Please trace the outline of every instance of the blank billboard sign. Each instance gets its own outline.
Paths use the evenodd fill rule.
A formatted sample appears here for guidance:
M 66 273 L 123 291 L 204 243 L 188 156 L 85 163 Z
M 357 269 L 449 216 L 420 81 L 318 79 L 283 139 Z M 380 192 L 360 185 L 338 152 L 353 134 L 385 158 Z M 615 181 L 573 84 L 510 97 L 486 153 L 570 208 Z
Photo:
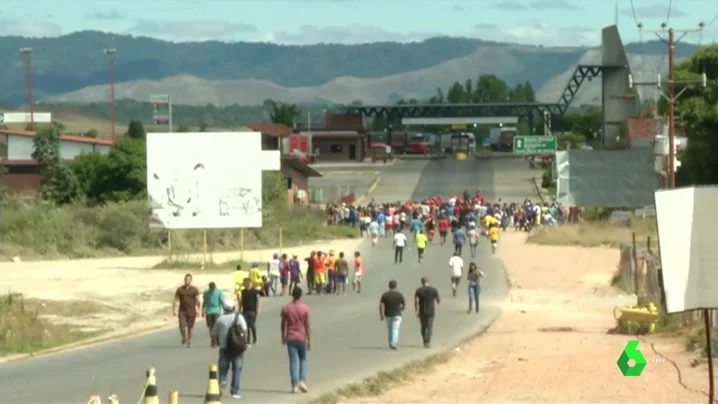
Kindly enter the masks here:
M 675 313 L 699 309 L 718 308 L 718 239 L 715 234 L 718 223 L 718 217 L 714 212 L 718 202 L 718 187 L 692 187 L 673 190 L 663 190 L 655 192 L 655 201 L 657 217 L 661 265 L 667 313 Z
M 253 228 L 262 226 L 262 170 L 280 170 L 280 156 L 278 151 L 263 151 L 261 147 L 261 134 L 257 132 L 233 132 L 205 133 L 147 133 L 147 188 L 150 207 L 150 227 L 173 229 Z
M 640 149 L 631 150 L 611 151 L 606 150 L 596 151 L 571 150 L 556 152 L 557 184 L 557 201 L 565 206 L 629 208 L 638 208 L 652 205 L 658 181 L 657 174 L 653 171 L 654 161 L 652 150 Z

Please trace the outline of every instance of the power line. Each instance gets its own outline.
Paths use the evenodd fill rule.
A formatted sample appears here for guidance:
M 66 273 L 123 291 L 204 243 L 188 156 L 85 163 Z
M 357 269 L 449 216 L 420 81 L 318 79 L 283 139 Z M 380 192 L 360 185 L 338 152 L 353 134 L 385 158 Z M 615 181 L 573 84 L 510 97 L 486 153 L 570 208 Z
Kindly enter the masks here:
M 704 26 L 709 26 L 716 22 L 718 19 L 718 12 L 709 23 Z
M 630 3 L 633 17 L 634 21 L 637 26 L 639 25 L 639 23 L 637 19 L 634 3 L 634 1 L 632 0 L 630 0 Z
M 672 7 L 672 0 L 669 0 L 669 2 L 668 6 L 666 20 L 665 22 L 667 25 L 670 19 Z

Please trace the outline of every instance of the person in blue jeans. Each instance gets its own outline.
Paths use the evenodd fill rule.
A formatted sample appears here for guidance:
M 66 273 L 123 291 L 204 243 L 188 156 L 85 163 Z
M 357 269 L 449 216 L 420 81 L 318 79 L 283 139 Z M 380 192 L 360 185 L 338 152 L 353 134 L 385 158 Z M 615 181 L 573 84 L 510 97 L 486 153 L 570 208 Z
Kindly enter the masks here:
M 247 325 L 242 315 L 235 311 L 235 301 L 228 299 L 223 302 L 224 314 L 217 319 L 211 331 L 211 336 L 217 339 L 219 343 L 219 357 L 218 362 L 220 387 L 222 391 L 230 384 L 230 392 L 233 398 L 237 399 L 241 398 L 240 393 L 240 384 L 243 367 L 243 353 L 235 352 L 228 343 L 228 336 L 230 331 L 236 325 L 240 327 L 246 335 L 247 329 Z M 231 385 L 228 380 L 230 368 L 232 371 Z
M 463 229 L 462 228 L 458 228 L 458 229 L 454 234 L 454 241 L 453 239 L 455 249 L 455 253 L 460 256 L 461 256 L 463 247 L 464 244 L 466 239 L 466 235 Z
M 301 288 L 297 286 L 292 291 L 292 302 L 283 307 L 281 313 L 281 333 L 282 341 L 287 347 L 289 363 L 290 379 L 292 387 L 290 392 L 295 393 L 301 392 L 308 393 L 308 388 L 306 382 L 308 371 L 308 351 L 311 350 L 310 329 L 310 308 L 301 300 L 303 292 Z
M 394 350 L 398 349 L 399 336 L 402 319 L 402 315 L 405 305 L 405 301 L 404 297 L 397 289 L 397 283 L 394 279 L 389 281 L 389 291 L 385 292 L 381 297 L 379 307 L 380 321 L 386 321 L 388 333 L 388 342 L 390 349 Z
M 469 304 L 468 308 L 467 313 L 472 313 L 472 307 L 475 307 L 475 312 L 479 313 L 480 280 L 480 279 L 484 277 L 484 273 L 478 269 L 477 265 L 472 261 L 469 266 L 469 271 L 467 276 Z

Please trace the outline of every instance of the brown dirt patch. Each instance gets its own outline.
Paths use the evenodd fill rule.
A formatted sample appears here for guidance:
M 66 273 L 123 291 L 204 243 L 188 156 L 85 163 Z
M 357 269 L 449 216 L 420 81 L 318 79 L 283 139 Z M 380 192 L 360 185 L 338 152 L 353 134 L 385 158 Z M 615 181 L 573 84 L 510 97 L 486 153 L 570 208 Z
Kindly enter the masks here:
M 400 382 L 398 386 L 379 396 L 339 399 L 344 403 L 469 402 L 473 403 L 518 402 L 581 402 L 702 403 L 706 401 L 707 371 L 705 366 L 691 367 L 694 355 L 685 351 L 684 340 L 675 336 L 654 335 L 644 339 L 640 347 L 649 362 L 641 377 L 623 377 L 615 363 L 628 341 L 634 337 L 622 335 L 607 335 L 607 330 L 615 326 L 613 311 L 615 307 L 635 303 L 635 296 L 626 295 L 608 286 L 619 256 L 618 250 L 606 248 L 549 247 L 525 244 L 526 235 L 508 232 L 502 240 L 499 253 L 508 270 L 512 284 L 511 301 L 505 304 L 503 315 L 481 336 L 455 350 L 449 361 L 429 371 L 417 372 L 413 380 Z M 652 360 L 660 357 L 667 361 L 661 364 L 651 364 Z

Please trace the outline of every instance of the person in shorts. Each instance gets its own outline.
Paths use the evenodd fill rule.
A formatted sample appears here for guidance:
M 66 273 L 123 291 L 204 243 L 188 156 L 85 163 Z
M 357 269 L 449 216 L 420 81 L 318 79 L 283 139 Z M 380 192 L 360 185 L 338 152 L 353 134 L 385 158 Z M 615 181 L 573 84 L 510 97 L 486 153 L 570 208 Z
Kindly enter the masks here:
M 337 295 L 346 293 L 346 286 L 349 268 L 348 267 L 348 263 L 343 252 L 339 252 L 339 257 L 336 262 L 335 267 L 336 274 L 335 277 L 336 290 L 335 292 Z
M 289 290 L 293 290 L 295 287 L 299 286 L 302 279 L 301 268 L 300 262 L 297 254 L 293 254 L 293 258 L 288 262 L 290 280 Z
M 364 273 L 363 260 L 359 251 L 356 251 L 354 254 L 355 259 L 354 266 L 353 289 L 356 293 L 361 293 L 361 285 L 363 273 Z

